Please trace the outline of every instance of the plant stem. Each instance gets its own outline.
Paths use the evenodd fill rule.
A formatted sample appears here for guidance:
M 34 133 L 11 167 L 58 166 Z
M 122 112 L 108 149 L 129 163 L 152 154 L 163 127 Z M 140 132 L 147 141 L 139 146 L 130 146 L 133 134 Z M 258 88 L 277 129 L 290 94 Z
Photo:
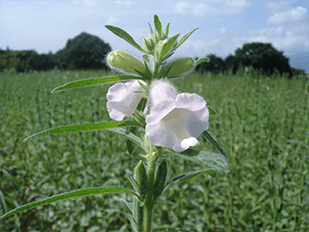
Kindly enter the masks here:
M 148 164 L 148 192 L 146 196 L 146 201 L 144 207 L 144 232 L 151 232 L 152 222 L 152 217 L 154 205 L 153 195 L 154 187 L 156 163 L 157 159 L 156 155 L 152 155 L 152 151 L 150 155 L 149 153 Z

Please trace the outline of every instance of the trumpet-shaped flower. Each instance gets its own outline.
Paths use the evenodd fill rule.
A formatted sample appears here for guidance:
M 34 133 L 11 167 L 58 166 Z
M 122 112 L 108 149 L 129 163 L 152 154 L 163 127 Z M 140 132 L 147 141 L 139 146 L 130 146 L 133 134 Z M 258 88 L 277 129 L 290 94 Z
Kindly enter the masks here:
M 157 146 L 170 147 L 177 152 L 181 152 L 191 147 L 199 145 L 197 138 L 204 130 L 208 129 L 209 112 L 204 99 L 196 94 L 185 93 L 177 94 L 174 86 L 164 81 L 159 81 L 151 86 L 150 94 L 152 102 L 154 103 L 149 115 L 146 116 L 146 135 L 151 143 Z M 165 100 L 161 98 L 166 97 Z
M 110 118 L 111 118 L 117 121 L 121 121 L 126 116 L 131 116 L 134 112 L 139 102 L 143 96 L 143 93 L 135 91 L 140 91 L 143 89 L 142 88 L 136 79 L 125 83 L 118 83 L 110 87 L 107 93 L 107 107 L 109 114 Z M 145 84 L 145 82 L 141 81 L 141 82 Z

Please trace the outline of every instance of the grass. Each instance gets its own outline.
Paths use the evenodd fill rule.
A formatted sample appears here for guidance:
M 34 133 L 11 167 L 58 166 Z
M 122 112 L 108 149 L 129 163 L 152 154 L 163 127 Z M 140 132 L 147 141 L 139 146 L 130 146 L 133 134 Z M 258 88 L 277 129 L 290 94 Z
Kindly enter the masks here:
M 183 184 L 172 187 L 164 193 L 155 210 L 155 224 L 172 226 L 203 231 L 309 231 L 309 156 L 308 152 L 309 138 L 309 119 L 308 96 L 305 91 L 307 78 L 294 79 L 258 77 L 244 72 L 232 77 L 229 73 L 217 75 L 192 73 L 186 78 L 173 81 L 180 91 L 200 94 L 216 111 L 217 115 L 211 115 L 209 131 L 225 149 L 230 161 L 229 173 L 221 173 L 214 178 L 201 176 Z M 0 189 L 9 211 L 17 206 L 56 194 L 80 188 L 107 185 L 129 186 L 126 175 L 133 175 L 132 171 L 139 159 L 140 150 L 136 150 L 133 156 L 127 154 L 124 139 L 110 132 L 100 132 L 78 133 L 55 136 L 46 136 L 23 143 L 25 137 L 42 130 L 58 126 L 110 120 L 106 109 L 106 93 L 109 85 L 91 87 L 52 94 L 49 92 L 55 87 L 73 80 L 107 75 L 98 71 L 64 71 L 55 70 L 48 72 L 36 72 L 19 74 L 2 72 L 0 79 Z M 131 200 L 127 195 L 103 196 L 99 195 L 60 202 L 19 213 L 0 224 L 0 231 L 130 231 L 130 223 L 126 216 L 125 208 L 121 203 L 121 199 Z M 196 164 L 170 157 L 168 161 L 170 178 L 184 172 L 204 168 Z M 207 142 L 201 140 L 200 149 L 213 149 Z M 2 207 L 0 214 L 5 213 Z M 14 187 L 15 182 L 21 184 Z

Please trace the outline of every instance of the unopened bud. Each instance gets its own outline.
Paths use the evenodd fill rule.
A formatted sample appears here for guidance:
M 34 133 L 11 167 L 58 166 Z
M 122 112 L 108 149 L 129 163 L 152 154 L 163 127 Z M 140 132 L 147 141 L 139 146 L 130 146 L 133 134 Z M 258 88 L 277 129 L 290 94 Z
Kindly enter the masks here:
M 145 72 L 145 68 L 144 63 L 135 57 L 125 52 L 120 50 L 116 50 L 109 53 L 107 57 L 107 61 L 110 66 L 120 71 L 128 73 L 137 74 L 138 74 L 134 69 L 138 70 L 138 71 L 143 73 Z
M 193 59 L 190 57 L 185 57 L 178 59 L 168 64 L 164 67 L 161 74 L 167 77 L 175 77 L 180 76 L 190 71 L 195 67 L 195 63 Z
M 155 45 L 154 44 L 153 40 L 149 37 L 145 37 L 142 42 L 143 45 L 147 50 L 151 52 L 152 51 L 153 51 Z

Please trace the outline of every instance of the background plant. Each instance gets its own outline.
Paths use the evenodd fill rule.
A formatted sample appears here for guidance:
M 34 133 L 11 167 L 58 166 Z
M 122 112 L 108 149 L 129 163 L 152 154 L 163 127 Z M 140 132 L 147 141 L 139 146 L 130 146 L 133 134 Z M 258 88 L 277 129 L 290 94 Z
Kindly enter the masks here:
M 248 73 L 238 73 L 233 79 L 227 73 L 218 75 L 193 73 L 186 78 L 173 81 L 180 91 L 195 92 L 208 99 L 208 103 L 216 106 L 217 115 L 211 117 L 209 131 L 219 139 L 229 156 L 230 172 L 214 178 L 201 176 L 184 184 L 172 186 L 160 199 L 159 203 L 163 211 L 155 211 L 155 225 L 171 225 L 188 229 L 194 227 L 199 231 L 225 231 L 228 227 L 235 231 L 272 231 L 274 227 L 278 231 L 305 231 L 309 228 L 308 215 L 309 206 L 308 189 L 308 114 L 307 95 L 304 88 L 308 79 L 272 79 L 262 76 L 254 81 Z M 23 138 L 43 128 L 102 120 L 109 120 L 107 111 L 105 94 L 109 86 L 93 87 L 50 95 L 50 89 L 72 80 L 102 75 L 102 71 L 55 71 L 48 72 L 35 72 L 20 74 L 5 73 L 0 78 L 1 115 L 0 143 L 1 165 L 4 161 L 6 170 L 19 181 L 21 187 L 16 191 L 7 177 L 1 178 L 1 189 L 4 195 L 14 199 L 13 203 L 7 202 L 8 209 L 55 194 L 80 188 L 99 186 L 106 181 L 112 185 L 116 184 L 129 185 L 126 174 L 133 175 L 131 167 L 137 163 L 138 158 L 127 154 L 125 139 L 110 132 L 95 132 L 38 138 L 29 143 L 22 143 Z M 24 229 L 28 231 L 130 231 L 130 223 L 126 218 L 118 196 L 100 196 L 88 198 L 79 198 L 61 203 L 54 203 L 38 209 L 31 209 L 9 218 L 0 227 L 3 231 L 20 231 Z M 187 161 L 171 158 L 170 167 L 170 175 L 199 168 Z M 275 207 L 283 207 L 277 215 L 277 225 L 273 224 L 273 210 L 269 209 L 276 198 Z M 201 141 L 201 149 L 211 149 L 210 145 L 206 142 Z M 270 169 L 275 181 L 272 189 L 270 185 Z M 282 194 L 275 196 L 277 186 L 280 186 Z M 285 165 L 287 172 L 283 173 L 280 164 Z M 272 159 L 273 166 L 267 166 Z M 233 214 L 227 221 L 228 214 Z

